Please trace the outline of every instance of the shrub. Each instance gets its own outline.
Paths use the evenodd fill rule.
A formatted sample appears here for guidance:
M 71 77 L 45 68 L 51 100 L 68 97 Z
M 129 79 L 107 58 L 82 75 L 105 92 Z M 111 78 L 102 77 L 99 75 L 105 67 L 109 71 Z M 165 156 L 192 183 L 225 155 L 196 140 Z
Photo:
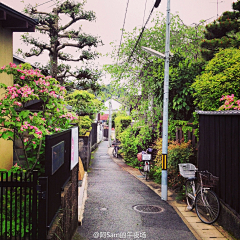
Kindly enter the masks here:
M 84 116 L 78 116 L 78 119 L 74 121 L 78 124 L 79 128 L 79 135 L 83 136 L 84 135 L 85 135 L 87 131 L 91 130 L 92 121 L 88 115 Z
M 123 131 L 131 124 L 132 120 L 133 119 L 129 116 L 117 116 L 115 119 L 115 130 L 116 138 L 118 138 Z
M 174 189 L 182 186 L 183 182 L 184 179 L 179 175 L 179 169 L 178 164 L 180 163 L 184 163 L 191 162 L 194 155 L 193 149 L 190 146 L 191 142 L 190 141 L 186 143 L 185 142 L 181 142 L 181 143 L 175 141 L 171 141 L 169 144 L 168 149 L 168 180 L 170 187 Z M 154 147 L 157 151 L 157 152 L 155 160 L 155 166 L 153 167 L 153 171 L 152 175 L 153 175 L 155 181 L 159 183 L 161 182 L 162 162 L 162 139 L 160 138 L 155 141 L 155 145 Z
M 137 155 L 138 151 L 137 144 L 138 146 L 138 141 L 135 136 L 136 132 L 136 129 L 135 129 L 130 126 L 118 136 L 121 142 L 121 145 L 122 149 L 120 149 L 120 153 L 123 157 L 127 164 L 131 165 L 132 166 L 136 166 L 137 164 Z
M 71 122 L 77 118 L 75 114 L 68 111 L 64 99 L 66 91 L 64 87 L 60 86 L 56 80 L 50 76 L 45 77 L 39 70 L 28 69 L 22 69 L 21 65 L 17 66 L 11 62 L 9 66 L 4 66 L 0 69 L 0 73 L 12 74 L 14 79 L 15 84 L 12 86 L 7 86 L 0 82 L 0 87 L 5 91 L 0 101 L 0 138 L 11 141 L 18 140 L 21 144 L 23 152 L 23 155 L 16 155 L 17 159 L 21 157 L 26 163 L 21 167 L 30 171 L 34 169 L 40 170 L 41 173 L 44 172 L 45 150 L 44 152 L 45 142 L 45 135 L 49 135 L 72 127 Z M 34 112 L 27 109 L 27 104 L 34 100 L 41 100 L 41 111 Z

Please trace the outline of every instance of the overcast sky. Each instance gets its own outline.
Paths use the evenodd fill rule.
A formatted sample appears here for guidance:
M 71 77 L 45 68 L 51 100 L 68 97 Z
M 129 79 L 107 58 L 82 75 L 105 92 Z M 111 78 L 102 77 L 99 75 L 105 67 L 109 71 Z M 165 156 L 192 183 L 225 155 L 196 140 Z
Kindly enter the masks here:
M 128 0 L 88 0 L 85 6 L 85 10 L 92 10 L 96 13 L 97 21 L 89 23 L 86 21 L 79 22 L 78 25 L 82 25 L 83 31 L 92 35 L 101 37 L 104 44 L 104 46 L 98 48 L 98 52 L 102 53 L 103 55 L 111 51 L 110 42 L 116 42 L 117 46 L 120 42 L 121 34 L 121 27 L 122 29 Z M 199 22 L 201 20 L 211 19 L 210 22 L 217 18 L 217 14 L 220 15 L 225 11 L 232 9 L 232 0 L 171 0 L 171 13 L 179 13 L 180 17 L 186 25 Z M 141 27 L 148 17 L 151 10 L 156 0 L 129 0 L 125 24 L 125 30 L 129 32 L 135 27 Z M 30 3 L 33 5 L 38 4 L 41 11 L 48 11 L 54 7 L 56 0 L 26 0 L 22 1 L 16 0 L 0 0 L 3 3 L 16 10 L 21 12 L 23 10 L 24 6 Z M 19 48 L 23 48 L 25 46 L 19 41 L 20 35 L 19 33 L 14 33 L 14 52 Z M 154 10 L 154 12 L 159 11 L 166 15 L 167 4 L 167 0 L 162 0 L 162 1 L 158 8 Z M 108 64 L 112 63 L 112 60 L 108 57 L 102 56 L 97 61 L 99 65 Z M 42 63 L 46 61 L 46 56 L 41 56 L 37 59 Z M 27 61 L 34 62 L 37 60 L 28 58 Z M 153 14 L 151 19 L 155 16 Z

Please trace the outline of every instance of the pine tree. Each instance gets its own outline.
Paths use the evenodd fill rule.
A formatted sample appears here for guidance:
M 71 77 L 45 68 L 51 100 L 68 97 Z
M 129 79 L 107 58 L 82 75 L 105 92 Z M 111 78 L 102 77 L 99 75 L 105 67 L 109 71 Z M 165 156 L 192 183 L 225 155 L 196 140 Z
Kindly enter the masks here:
M 210 24 L 206 26 L 206 31 L 204 31 L 204 35 L 205 39 L 202 40 L 201 47 L 201 53 L 204 59 L 208 61 L 212 59 L 217 52 L 221 49 L 230 48 L 230 47 L 239 48 L 240 44 L 240 0 L 236 1 L 238 2 L 233 2 L 232 7 L 234 11 L 227 11 L 222 14 L 217 20 L 215 20 Z
M 91 88 L 94 90 L 97 85 L 97 81 L 99 77 L 99 73 L 96 69 L 94 70 L 90 67 L 79 67 L 75 70 L 71 70 L 71 66 L 63 63 L 67 61 L 86 63 L 88 60 L 92 60 L 96 58 L 98 54 L 92 50 L 92 47 L 96 47 L 103 43 L 98 38 L 81 32 L 81 28 L 78 30 L 69 29 L 72 25 L 81 20 L 93 21 L 96 19 L 94 11 L 84 11 L 83 7 L 85 3 L 85 0 L 81 3 L 76 3 L 71 0 L 67 0 L 61 3 L 58 2 L 51 12 L 44 12 L 38 11 L 36 6 L 28 5 L 25 9 L 25 13 L 31 17 L 39 19 L 39 24 L 35 27 L 40 33 L 48 35 L 48 41 L 44 42 L 36 38 L 32 35 L 26 34 L 22 36 L 22 40 L 27 44 L 34 45 L 29 52 L 22 54 L 26 57 L 37 56 L 48 50 L 50 60 L 48 65 L 40 67 L 43 73 L 50 75 L 58 80 L 61 85 L 65 85 L 68 82 L 74 83 L 74 88 L 85 89 Z M 80 52 L 77 58 L 68 53 L 70 48 Z M 68 16 L 68 22 L 62 20 L 63 26 L 60 22 L 62 16 Z

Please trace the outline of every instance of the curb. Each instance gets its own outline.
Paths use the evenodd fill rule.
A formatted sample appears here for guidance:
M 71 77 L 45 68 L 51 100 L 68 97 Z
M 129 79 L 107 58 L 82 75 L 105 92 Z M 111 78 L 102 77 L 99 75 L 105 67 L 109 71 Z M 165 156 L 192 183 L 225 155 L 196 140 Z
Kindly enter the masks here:
M 80 181 L 81 186 L 78 187 L 78 224 L 81 225 L 82 225 L 83 214 L 84 212 L 85 202 L 87 198 L 87 171 L 86 173 L 85 171 L 84 176 L 82 181 Z

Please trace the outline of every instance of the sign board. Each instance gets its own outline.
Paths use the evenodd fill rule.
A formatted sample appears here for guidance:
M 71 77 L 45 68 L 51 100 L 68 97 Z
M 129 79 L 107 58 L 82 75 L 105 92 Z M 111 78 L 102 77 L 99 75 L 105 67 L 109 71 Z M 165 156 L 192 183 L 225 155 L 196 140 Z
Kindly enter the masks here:
M 142 160 L 145 161 L 151 160 L 151 154 L 142 154 Z
M 52 174 L 53 174 L 63 165 L 64 161 L 64 141 L 61 141 L 61 142 L 53 146 L 52 147 Z
M 79 156 L 78 145 L 79 144 L 78 141 L 78 134 L 79 136 L 78 131 L 79 133 L 78 128 L 79 127 L 75 127 L 71 128 L 71 166 L 70 170 L 71 170 L 77 165 Z

